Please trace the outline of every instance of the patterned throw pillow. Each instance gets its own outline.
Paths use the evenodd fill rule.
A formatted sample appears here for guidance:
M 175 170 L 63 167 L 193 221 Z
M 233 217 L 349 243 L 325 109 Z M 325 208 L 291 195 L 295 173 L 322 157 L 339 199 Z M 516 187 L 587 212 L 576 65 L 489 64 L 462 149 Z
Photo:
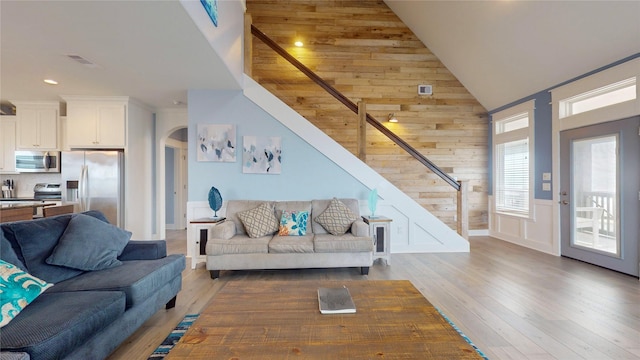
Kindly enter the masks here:
M 279 225 L 278 221 L 275 216 L 273 207 L 268 203 L 264 203 L 253 209 L 237 213 L 245 228 L 249 237 L 256 238 L 273 234 L 278 231 Z
M 291 211 L 283 210 L 278 235 L 283 236 L 301 236 L 306 235 L 307 224 L 308 218 L 308 211 Z
M 334 197 L 325 211 L 314 219 L 319 223 L 325 230 L 333 235 L 342 235 L 348 231 L 353 223 L 357 218 L 355 214 L 343 203 Z
M 0 327 L 4 327 L 14 318 L 30 303 L 53 284 L 48 283 L 22 270 L 16 266 L 7 262 L 0 260 Z

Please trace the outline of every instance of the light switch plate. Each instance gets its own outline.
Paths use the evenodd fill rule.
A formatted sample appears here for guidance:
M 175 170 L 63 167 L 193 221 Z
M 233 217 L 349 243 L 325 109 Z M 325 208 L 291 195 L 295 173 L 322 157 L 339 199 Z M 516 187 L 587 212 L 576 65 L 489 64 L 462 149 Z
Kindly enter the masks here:
M 542 178 L 543 181 L 551 181 L 551 173 L 547 172 L 548 173 L 543 173 Z
M 551 191 L 551 184 L 546 182 L 544 183 L 542 183 L 542 190 L 545 191 Z

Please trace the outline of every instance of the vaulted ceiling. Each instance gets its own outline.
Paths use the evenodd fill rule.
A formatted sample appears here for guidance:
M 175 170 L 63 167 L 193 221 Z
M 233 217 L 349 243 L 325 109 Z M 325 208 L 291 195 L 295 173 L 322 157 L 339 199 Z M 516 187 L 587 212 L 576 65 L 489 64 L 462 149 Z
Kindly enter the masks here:
M 186 101 L 186 89 L 237 89 L 238 84 L 177 0 L 165 1 L 25 1 L 1 0 L 0 5 L 0 101 L 61 100 L 58 95 L 129 95 L 157 109 L 185 105 L 173 103 Z M 640 1 L 432 1 L 384 0 L 388 5 L 486 108 L 490 110 L 640 52 Z M 70 59 L 67 55 L 78 55 L 96 65 L 88 67 Z M 56 77 L 61 83 L 54 87 L 41 82 L 46 77 Z

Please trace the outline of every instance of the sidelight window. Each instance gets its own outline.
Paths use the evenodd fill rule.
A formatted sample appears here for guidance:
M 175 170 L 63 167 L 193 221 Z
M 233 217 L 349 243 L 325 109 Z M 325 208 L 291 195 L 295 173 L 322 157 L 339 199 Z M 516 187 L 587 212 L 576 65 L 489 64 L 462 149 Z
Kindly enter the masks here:
M 497 212 L 520 216 L 529 217 L 531 213 L 532 198 L 533 144 L 533 101 L 531 101 L 500 112 L 493 115 L 494 193 L 495 208 Z

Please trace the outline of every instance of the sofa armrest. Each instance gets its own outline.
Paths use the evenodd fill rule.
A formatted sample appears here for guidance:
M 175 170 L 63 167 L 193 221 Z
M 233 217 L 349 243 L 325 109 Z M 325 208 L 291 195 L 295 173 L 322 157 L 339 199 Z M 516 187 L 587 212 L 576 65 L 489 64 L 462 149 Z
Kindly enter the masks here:
M 234 222 L 228 220 L 213 227 L 211 231 L 211 238 L 221 239 L 226 240 L 231 239 L 236 233 L 236 227 Z
M 360 237 L 369 236 L 370 236 L 369 231 L 369 225 L 368 225 L 362 220 L 357 220 L 352 224 L 351 231 L 354 236 Z
M 129 241 L 122 253 L 117 259 L 124 261 L 131 260 L 151 260 L 167 257 L 166 240 L 157 240 L 145 241 L 133 240 Z

